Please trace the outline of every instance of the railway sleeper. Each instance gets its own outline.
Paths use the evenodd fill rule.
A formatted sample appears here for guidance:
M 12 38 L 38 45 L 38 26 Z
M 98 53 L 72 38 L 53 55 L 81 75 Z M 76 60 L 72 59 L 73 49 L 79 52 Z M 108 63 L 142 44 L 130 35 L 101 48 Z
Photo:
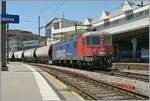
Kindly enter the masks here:
M 120 100 L 131 99 L 135 99 L 133 97 L 127 96 L 108 96 L 103 99 L 104 100 Z
M 109 96 L 110 97 L 118 96 L 122 96 L 123 95 L 118 95 L 115 93 L 109 93 L 107 94 L 103 94 L 95 95 L 99 98 L 104 98 Z

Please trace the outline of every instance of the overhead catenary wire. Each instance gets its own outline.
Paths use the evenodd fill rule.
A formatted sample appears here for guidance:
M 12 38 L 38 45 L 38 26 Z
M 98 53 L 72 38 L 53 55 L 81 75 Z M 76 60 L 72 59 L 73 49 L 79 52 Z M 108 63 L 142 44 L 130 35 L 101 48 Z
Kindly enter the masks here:
M 51 18 L 55 15 L 58 10 L 64 5 L 65 1 L 63 0 L 62 1 L 57 7 L 50 15 Z M 45 26 L 40 26 L 39 29 L 42 29 L 46 26 L 44 25 Z
M 65 0 L 63 0 L 63 2 L 59 5 L 57 7 L 50 15 L 51 18 L 55 15 L 58 10 L 65 4 Z
M 39 14 L 43 15 L 43 13 L 47 11 L 51 6 L 51 2 L 50 5 L 47 6 L 38 11 L 36 14 L 37 14 L 41 13 Z M 57 4 L 61 1 L 58 0 L 59 1 L 55 3 Z

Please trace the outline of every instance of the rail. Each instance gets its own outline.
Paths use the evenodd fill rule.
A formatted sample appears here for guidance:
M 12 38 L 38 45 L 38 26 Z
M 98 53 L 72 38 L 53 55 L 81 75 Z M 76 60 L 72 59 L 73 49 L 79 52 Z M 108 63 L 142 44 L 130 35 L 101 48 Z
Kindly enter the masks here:
M 145 82 L 149 82 L 149 75 L 136 73 L 129 72 L 125 72 L 117 70 L 113 70 L 109 72 L 107 71 L 108 72 L 104 71 L 95 71 L 93 72 L 101 73 L 107 75 L 115 76 L 124 77 L 131 79 L 133 79 Z
M 95 79 L 83 74 L 70 71 L 57 69 L 55 68 L 49 68 L 49 67 L 45 65 L 31 64 L 34 65 L 49 73 L 57 78 L 66 84 L 69 85 L 75 89 L 81 95 L 88 100 L 102 100 L 106 99 L 115 100 L 119 100 L 126 99 L 124 100 L 131 99 L 129 100 L 133 99 L 135 100 L 139 99 L 146 100 L 144 99 L 149 99 L 149 97 L 144 95 L 137 92 L 130 91 L 126 89 L 116 86 L 104 81 L 98 80 Z

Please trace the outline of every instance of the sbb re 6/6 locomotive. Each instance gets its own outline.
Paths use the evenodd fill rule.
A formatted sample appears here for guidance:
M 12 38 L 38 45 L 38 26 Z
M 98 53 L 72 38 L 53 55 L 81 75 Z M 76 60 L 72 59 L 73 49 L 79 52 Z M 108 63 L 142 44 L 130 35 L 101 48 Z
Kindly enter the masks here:
M 113 52 L 112 40 L 112 36 L 108 34 L 101 34 L 97 32 L 88 32 L 90 33 L 86 33 L 81 37 L 72 39 L 72 40 L 61 42 L 57 43 L 53 45 L 52 54 L 52 60 L 54 64 L 58 64 L 74 66 L 75 64 L 75 67 L 83 67 L 87 66 L 91 68 L 101 68 L 99 69 L 110 67 L 111 65 L 111 59 Z
M 113 55 L 112 36 L 109 34 L 105 34 L 98 32 L 88 32 L 77 38 L 73 38 L 73 39 L 61 42 L 54 43 L 49 45 L 33 49 L 27 50 L 23 51 L 21 56 L 19 60 L 18 57 L 17 60 L 27 61 L 26 59 L 30 60 L 30 62 L 40 62 L 45 63 L 51 61 L 53 64 L 58 65 L 68 66 L 81 67 L 95 68 L 102 69 L 106 69 L 106 68 L 111 66 L 112 62 L 111 61 L 112 53 Z M 14 52 L 15 55 L 17 55 L 17 52 Z M 17 57 L 17 56 L 13 56 L 12 54 L 12 57 Z M 27 53 L 30 53 L 29 56 Z M 15 60 L 15 58 L 13 59 L 10 60 Z M 25 52 L 26 54 L 24 55 Z M 31 55 L 31 60 L 30 58 Z M 31 50 L 31 52 L 29 51 Z M 26 57 L 27 55 L 27 59 Z M 26 52 L 27 51 L 29 52 Z

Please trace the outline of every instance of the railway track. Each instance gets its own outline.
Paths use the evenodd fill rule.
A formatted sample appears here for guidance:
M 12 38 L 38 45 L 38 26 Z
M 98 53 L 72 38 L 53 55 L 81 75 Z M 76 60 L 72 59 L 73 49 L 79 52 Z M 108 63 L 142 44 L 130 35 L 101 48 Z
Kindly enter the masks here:
M 44 65 L 45 66 L 35 64 L 31 64 L 40 68 L 45 71 L 54 76 L 58 79 L 63 82 L 67 85 L 73 87 L 76 91 L 77 92 L 87 100 L 142 100 L 149 99 L 149 97 L 138 93 L 137 92 L 133 92 L 119 87 L 115 85 L 113 85 L 103 81 L 97 80 L 88 76 L 84 75 L 80 73 L 73 72 L 65 70 L 62 70 L 54 68 L 48 68 L 48 67 Z
M 132 78 L 138 80 L 146 82 L 149 82 L 149 75 L 136 73 L 127 72 L 123 72 L 119 71 L 120 72 L 115 72 L 111 73 L 113 74 L 126 77 L 128 78 Z
M 139 80 L 140 81 L 149 82 L 149 75 L 136 73 L 126 72 L 124 72 L 117 70 L 118 71 L 114 70 L 116 71 L 113 70 L 108 72 L 107 70 L 107 72 L 103 71 L 93 71 L 95 72 L 102 73 L 108 75 L 116 76 L 125 77 L 131 79 Z

